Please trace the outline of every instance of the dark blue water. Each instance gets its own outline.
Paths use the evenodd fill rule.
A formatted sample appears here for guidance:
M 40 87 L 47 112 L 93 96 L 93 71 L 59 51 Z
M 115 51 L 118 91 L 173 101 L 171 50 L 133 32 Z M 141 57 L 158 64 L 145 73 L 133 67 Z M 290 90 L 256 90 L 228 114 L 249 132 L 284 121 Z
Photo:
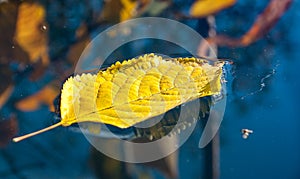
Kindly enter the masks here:
M 241 65 L 236 65 L 236 75 L 235 86 L 233 90 L 233 94 L 229 96 L 225 117 L 220 131 L 221 141 L 221 178 L 300 178 L 299 162 L 300 160 L 299 148 L 300 150 L 299 128 L 300 124 L 299 117 L 300 83 L 299 78 L 300 53 L 298 49 L 300 44 L 299 32 L 300 28 L 299 20 L 300 14 L 299 12 L 300 2 L 295 0 L 290 9 L 266 37 L 251 46 L 244 49 L 236 49 L 231 52 L 238 51 L 240 55 L 238 59 Z M 241 128 L 249 128 L 255 132 L 246 140 L 242 139 L 239 133 Z M 269 77 L 262 81 L 266 86 L 261 89 L 262 80 L 265 77 Z M 220 22 L 224 18 L 218 16 Z M 246 95 L 243 100 L 239 97 Z M 252 91 L 256 94 L 249 95 Z

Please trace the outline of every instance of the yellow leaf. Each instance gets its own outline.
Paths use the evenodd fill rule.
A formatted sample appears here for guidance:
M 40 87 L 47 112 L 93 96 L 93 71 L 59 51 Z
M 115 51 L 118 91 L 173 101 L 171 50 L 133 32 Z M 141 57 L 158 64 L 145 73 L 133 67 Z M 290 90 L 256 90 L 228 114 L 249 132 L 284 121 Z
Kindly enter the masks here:
M 198 0 L 192 5 L 190 11 L 190 15 L 200 18 L 201 17 L 205 17 L 214 14 L 218 12 L 235 4 L 236 2 L 236 0 Z
M 64 84 L 62 89 L 60 107 L 61 121 L 58 123 L 36 132 L 12 139 L 16 142 L 52 129 L 59 126 L 69 126 L 74 123 L 91 122 L 110 124 L 120 128 L 126 128 L 148 119 L 164 113 L 175 107 L 198 98 L 212 95 L 220 93 L 223 62 L 215 62 L 211 64 L 206 60 L 199 58 L 173 58 L 164 59 L 160 56 L 152 54 L 148 54 L 123 62 L 117 62 L 104 71 L 99 71 L 98 74 L 83 74 L 70 77 Z
M 47 37 L 45 21 L 45 12 L 44 8 L 40 5 L 36 3 L 31 3 L 25 2 L 20 4 L 18 14 L 16 29 L 14 40 L 27 52 L 32 63 L 36 62 L 40 57 L 44 65 L 47 65 L 49 62 L 47 42 Z
M 187 58 L 165 59 L 159 56 L 151 54 L 129 60 L 122 63 L 117 63 L 106 70 L 93 75 L 91 74 L 84 74 L 71 77 L 64 83 L 61 95 L 61 122 L 63 126 L 68 126 L 74 123 L 81 122 L 96 122 L 110 124 L 122 128 L 127 128 L 155 116 L 162 114 L 171 109 L 177 106 L 200 97 L 216 94 L 220 92 L 221 86 L 220 80 L 222 73 L 222 69 L 223 63 L 216 63 L 213 65 L 208 64 L 206 60 L 194 58 Z

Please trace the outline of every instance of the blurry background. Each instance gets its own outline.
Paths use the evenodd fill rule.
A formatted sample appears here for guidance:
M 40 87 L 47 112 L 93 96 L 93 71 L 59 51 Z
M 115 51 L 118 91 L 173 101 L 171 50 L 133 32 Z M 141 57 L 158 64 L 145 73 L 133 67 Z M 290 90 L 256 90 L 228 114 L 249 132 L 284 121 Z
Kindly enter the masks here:
M 0 5 L 0 109 L 0 178 L 156 178 L 173 177 L 184 178 L 299 178 L 300 144 L 298 133 L 300 122 L 297 113 L 300 97 L 299 92 L 300 86 L 298 74 L 300 52 L 297 48 L 300 44 L 299 30 L 300 4 L 299 0 L 236 0 L 138 0 L 71 0 L 9 1 L 1 0 Z M 67 129 L 60 128 L 19 143 L 10 143 L 12 137 L 28 133 L 55 123 L 50 111 L 54 110 L 53 101 L 60 92 L 61 85 L 68 76 L 72 74 L 77 61 L 82 51 L 94 36 L 110 26 L 122 21 L 143 16 L 157 16 L 177 20 L 191 27 L 202 35 L 214 46 L 218 47 L 218 57 L 233 60 L 232 84 L 229 88 L 225 116 L 216 140 L 219 144 L 201 149 L 197 147 L 204 123 L 200 122 L 190 138 L 171 159 L 165 159 L 160 162 L 143 165 L 131 165 L 110 159 L 93 149 L 82 134 L 71 132 Z M 117 51 L 110 57 L 112 61 L 127 59 L 145 53 L 153 52 L 178 54 L 170 44 L 163 44 L 154 40 L 143 40 L 134 42 Z M 241 131 L 244 127 L 255 131 L 245 141 L 242 137 Z M 199 55 L 203 55 L 201 49 L 206 48 L 199 45 Z M 217 147 L 217 156 L 212 150 Z

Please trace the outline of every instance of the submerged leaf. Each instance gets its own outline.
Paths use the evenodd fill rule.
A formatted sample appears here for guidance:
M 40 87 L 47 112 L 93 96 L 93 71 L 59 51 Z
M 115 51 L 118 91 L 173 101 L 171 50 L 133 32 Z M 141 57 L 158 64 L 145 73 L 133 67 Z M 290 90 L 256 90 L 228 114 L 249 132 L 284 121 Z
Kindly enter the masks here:
M 124 21 L 129 19 L 135 16 L 136 16 L 137 12 L 136 11 L 138 3 L 139 2 L 135 0 L 131 1 L 133 0 L 120 0 L 120 1 L 122 5 L 122 9 L 120 11 L 120 21 Z
M 130 19 L 136 15 L 136 10 L 138 3 L 138 1 L 134 0 L 115 0 L 113 1 L 107 1 L 104 3 L 104 7 L 102 11 L 101 17 L 104 21 L 113 22 L 118 22 Z
M 101 16 L 100 18 L 104 21 L 107 22 L 113 23 L 117 22 L 121 22 L 133 18 L 141 16 L 143 14 L 148 12 L 150 14 L 154 15 L 160 12 L 167 7 L 170 3 L 168 2 L 157 2 L 153 0 L 144 0 L 140 1 L 136 0 L 115 0 L 111 1 L 105 1 Z
M 46 27 L 45 22 L 45 12 L 44 8 L 40 5 L 36 3 L 22 2 L 19 7 L 15 36 L 15 41 L 28 53 L 31 63 L 34 63 L 40 59 L 41 59 L 44 66 L 48 65 L 49 61 L 48 52 Z
M 27 57 L 26 52 L 23 51 L 19 45 L 13 42 L 13 38 L 15 33 L 16 25 L 18 10 L 18 3 L 16 2 L 8 1 L 10 2 L 6 2 L 0 3 L 0 56 L 0 63 L 3 65 L 7 65 L 13 61 L 15 61 L 27 64 L 29 60 L 28 55 Z
M 256 41 L 270 31 L 270 30 L 276 23 L 289 7 L 292 1 L 293 0 L 271 0 L 270 2 L 262 14 L 259 15 L 256 20 L 252 26 L 242 37 L 238 38 L 234 38 L 224 35 L 218 35 L 214 37 L 207 39 L 208 42 L 213 43 L 219 46 L 227 46 L 231 47 L 246 46 Z M 205 50 L 200 50 L 203 51 Z
M 53 102 L 58 93 L 54 88 L 49 85 L 48 85 L 36 93 L 30 96 L 23 99 L 16 104 L 16 108 L 22 111 L 32 111 L 36 110 L 43 104 L 47 105 L 48 106 L 50 111 L 54 111 L 54 109 Z
M 193 17 L 199 17 L 197 18 L 204 17 L 214 14 L 218 12 L 235 4 L 236 2 L 236 0 L 198 0 L 191 6 L 190 13 Z

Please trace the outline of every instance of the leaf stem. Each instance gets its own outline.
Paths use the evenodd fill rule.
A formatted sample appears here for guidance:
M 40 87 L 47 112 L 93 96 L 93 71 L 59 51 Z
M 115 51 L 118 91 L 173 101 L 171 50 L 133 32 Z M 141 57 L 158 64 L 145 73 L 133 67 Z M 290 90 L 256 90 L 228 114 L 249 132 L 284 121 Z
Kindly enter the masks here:
M 18 142 L 31 137 L 39 134 L 50 130 L 60 126 L 63 124 L 60 122 L 58 123 L 57 123 L 53 125 L 48 127 L 35 132 L 31 133 L 18 137 L 12 139 L 14 143 L 15 142 Z

